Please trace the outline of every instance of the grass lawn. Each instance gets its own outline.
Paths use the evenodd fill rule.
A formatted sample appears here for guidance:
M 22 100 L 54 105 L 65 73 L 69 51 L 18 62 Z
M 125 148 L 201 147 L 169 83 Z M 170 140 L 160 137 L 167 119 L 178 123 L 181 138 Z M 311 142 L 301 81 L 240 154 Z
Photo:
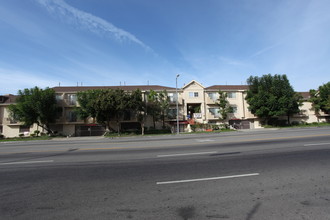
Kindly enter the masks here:
M 0 139 L 0 142 L 4 142 L 17 141 L 26 141 L 41 140 L 48 140 L 52 139 L 52 137 L 46 136 L 40 136 L 38 137 L 22 137 L 8 138 Z
M 263 127 L 266 128 L 297 128 L 302 127 L 300 128 L 309 127 L 319 127 L 330 126 L 330 123 L 324 123 L 326 122 L 318 123 L 314 122 L 316 123 L 305 124 L 301 124 L 288 126 L 273 126 L 267 125 Z

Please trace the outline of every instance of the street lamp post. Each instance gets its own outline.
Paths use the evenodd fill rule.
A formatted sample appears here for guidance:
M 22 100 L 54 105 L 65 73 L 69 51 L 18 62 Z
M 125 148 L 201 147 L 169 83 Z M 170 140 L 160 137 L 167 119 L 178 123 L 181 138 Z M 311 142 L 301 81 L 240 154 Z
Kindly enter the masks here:
M 176 77 L 176 106 L 177 112 L 176 116 L 178 117 L 176 117 L 177 123 L 177 134 L 179 134 L 179 115 L 178 100 L 178 90 L 177 86 L 178 88 L 177 84 L 178 78 L 180 75 L 181 74 L 177 74 Z

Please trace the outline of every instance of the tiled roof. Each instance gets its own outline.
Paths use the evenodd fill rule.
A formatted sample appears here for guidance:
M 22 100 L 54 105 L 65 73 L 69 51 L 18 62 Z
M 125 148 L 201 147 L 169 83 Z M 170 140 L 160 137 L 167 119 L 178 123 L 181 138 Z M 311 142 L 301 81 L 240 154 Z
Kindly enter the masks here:
M 139 89 L 142 91 L 147 91 L 151 90 L 158 91 L 167 90 L 167 91 L 171 90 L 175 90 L 175 88 L 162 86 L 156 85 L 136 85 L 132 86 L 79 86 L 67 87 L 63 86 L 59 87 L 54 87 L 52 88 L 56 91 L 54 92 L 75 92 L 91 90 L 96 89 L 121 89 L 125 91 L 133 91 L 137 89 Z
M 0 104 L 11 104 L 16 102 L 16 98 L 19 97 L 11 94 L 7 95 L 4 95 L 0 96 L 0 100 L 1 100 Z
M 308 92 L 297 92 L 302 95 L 303 99 L 307 100 L 308 99 L 310 98 L 310 93 Z
M 248 90 L 249 86 L 247 85 L 212 85 L 214 86 L 207 87 L 206 90 Z

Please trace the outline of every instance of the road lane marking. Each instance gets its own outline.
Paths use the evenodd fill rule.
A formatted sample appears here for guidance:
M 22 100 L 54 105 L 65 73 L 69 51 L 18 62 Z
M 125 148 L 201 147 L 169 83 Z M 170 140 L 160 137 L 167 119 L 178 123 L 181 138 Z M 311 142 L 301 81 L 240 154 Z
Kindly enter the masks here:
M 330 143 L 316 143 L 314 144 L 306 144 L 303 146 L 312 146 L 325 145 L 330 145 Z
M 192 179 L 182 180 L 172 181 L 158 182 L 155 184 L 160 185 L 168 184 L 183 183 L 193 182 L 204 181 L 217 180 L 224 179 L 237 178 L 242 177 L 257 176 L 261 174 L 257 173 L 250 173 L 252 174 L 248 174 L 234 175 L 230 176 L 214 177 L 208 178 Z
M 0 163 L 0 165 L 9 165 L 22 164 L 26 164 L 41 163 L 51 163 L 55 161 L 52 160 L 46 160 L 42 161 L 26 161 L 16 162 Z
M 157 157 L 171 157 L 186 156 L 197 155 L 212 154 L 216 154 L 217 152 L 218 151 L 214 151 L 210 152 L 200 152 L 192 153 L 176 154 L 161 155 L 157 155 Z
M 195 139 L 196 141 L 200 143 L 207 142 L 213 142 L 216 140 L 208 139 Z

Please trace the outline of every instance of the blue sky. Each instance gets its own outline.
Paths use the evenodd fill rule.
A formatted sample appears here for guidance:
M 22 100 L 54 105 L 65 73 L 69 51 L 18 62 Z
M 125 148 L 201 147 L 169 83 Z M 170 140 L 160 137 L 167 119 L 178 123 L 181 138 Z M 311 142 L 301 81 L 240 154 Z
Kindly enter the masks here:
M 205 86 L 220 85 L 237 85 L 244 84 L 250 75 L 259 76 L 266 74 L 286 74 L 296 91 L 307 91 L 329 81 L 330 63 L 330 1 L 326 0 L 188 0 L 169 0 L 165 1 L 155 0 L 51 0 L 0 0 L 0 94 L 16 94 L 19 89 L 38 87 L 71 86 L 82 85 L 86 86 L 140 85 L 161 85 L 175 87 L 175 76 L 180 73 L 179 86 L 196 79 Z

